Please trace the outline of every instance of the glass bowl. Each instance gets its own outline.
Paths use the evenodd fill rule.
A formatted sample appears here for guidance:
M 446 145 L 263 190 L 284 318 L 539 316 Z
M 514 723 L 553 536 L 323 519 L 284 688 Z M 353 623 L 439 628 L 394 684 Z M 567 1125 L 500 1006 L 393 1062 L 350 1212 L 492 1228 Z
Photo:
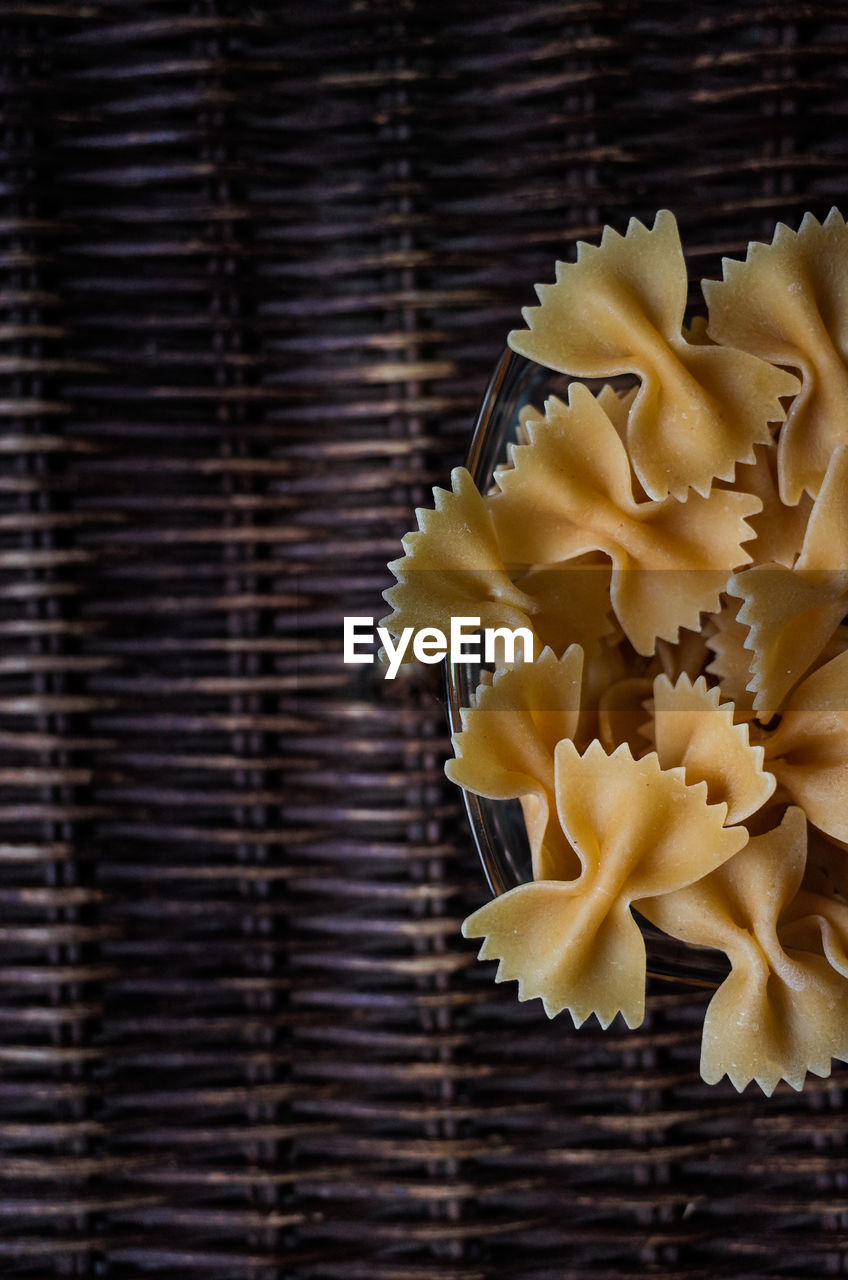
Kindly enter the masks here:
M 517 440 L 520 410 L 530 402 L 541 411 L 545 399 L 552 394 L 563 396 L 570 380 L 506 349 L 498 363 L 485 393 L 465 463 L 479 491 L 485 494 L 492 486 L 494 469 L 506 460 L 508 443 Z M 462 789 L 470 829 L 491 891 L 497 896 L 532 878 L 530 851 L 519 800 L 493 801 Z M 663 980 L 708 987 L 717 987 L 729 970 L 724 956 L 714 950 L 687 945 L 665 935 L 635 912 L 645 939 L 648 973 Z M 460 709 L 469 706 L 481 676 L 482 665 L 473 663 L 456 663 L 446 660 L 447 703 L 451 733 L 461 732 Z

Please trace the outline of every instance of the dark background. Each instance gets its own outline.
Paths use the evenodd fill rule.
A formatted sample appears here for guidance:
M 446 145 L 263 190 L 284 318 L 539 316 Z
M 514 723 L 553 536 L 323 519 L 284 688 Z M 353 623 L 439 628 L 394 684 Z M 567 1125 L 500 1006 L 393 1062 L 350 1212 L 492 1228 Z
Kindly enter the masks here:
M 459 921 L 486 896 L 456 794 L 441 777 L 448 744 L 438 684 L 416 673 L 385 686 L 369 668 L 340 666 L 341 613 L 374 614 L 413 508 L 462 456 L 487 378 L 521 307 L 578 239 L 670 206 L 678 215 L 694 281 L 784 220 L 848 205 L 848 24 L 844 5 L 416 0 L 131 4 L 0 2 L 0 412 L 0 1276 L 241 1280 L 412 1280 L 807 1277 L 848 1271 L 845 1069 L 797 1094 L 703 1086 L 697 1070 L 704 995 L 658 986 L 640 1032 L 580 1030 L 517 1001 L 459 936 Z

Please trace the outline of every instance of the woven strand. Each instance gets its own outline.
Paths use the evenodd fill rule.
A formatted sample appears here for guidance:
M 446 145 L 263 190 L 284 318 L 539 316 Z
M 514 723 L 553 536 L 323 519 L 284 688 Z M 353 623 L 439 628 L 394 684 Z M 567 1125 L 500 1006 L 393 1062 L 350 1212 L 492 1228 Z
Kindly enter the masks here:
M 0 471 L 0 1273 L 18 1276 L 419 1280 L 746 1276 L 806 1277 L 846 1268 L 844 1072 L 764 1102 L 698 1080 L 702 994 L 658 988 L 639 1036 L 547 1022 L 479 967 L 457 924 L 485 895 L 456 795 L 441 776 L 448 743 L 436 675 L 406 673 L 394 683 L 340 661 L 340 616 L 382 614 L 381 592 L 413 508 L 461 457 L 485 382 L 519 310 L 577 239 L 672 206 L 695 274 L 718 275 L 720 256 L 770 234 L 774 221 L 848 206 L 844 71 L 848 29 L 839 5 L 751 6 L 601 3 L 350 2 L 44 5 L 0 5 L 3 176 Z

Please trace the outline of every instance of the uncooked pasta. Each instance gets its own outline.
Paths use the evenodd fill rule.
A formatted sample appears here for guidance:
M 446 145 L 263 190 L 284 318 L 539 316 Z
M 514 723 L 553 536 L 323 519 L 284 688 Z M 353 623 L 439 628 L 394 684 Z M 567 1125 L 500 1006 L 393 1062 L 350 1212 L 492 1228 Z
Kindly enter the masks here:
M 481 906 L 464 924 L 465 936 L 483 938 L 480 957 L 499 960 L 497 980 L 517 980 L 519 999 L 540 998 L 549 1017 L 568 1009 L 577 1026 L 594 1013 L 604 1027 L 620 1014 L 631 1029 L 643 1020 L 647 953 L 635 912 L 681 943 L 725 953 L 730 969 L 705 1012 L 701 1064 L 704 1081 L 801 1088 L 807 1072 L 827 1076 L 833 1059 L 848 1060 L 848 450 L 848 228 L 835 210 L 822 224 L 807 214 L 798 232 L 779 226 L 771 245 L 751 245 L 744 262 L 724 262 L 723 280 L 703 283 L 708 315 L 683 327 L 688 278 L 674 217 L 661 211 L 651 229 L 633 220 L 623 236 L 607 228 L 598 246 L 579 245 L 576 263 L 560 263 L 509 342 L 522 356 L 572 378 L 566 394 L 521 408 L 516 441 L 481 494 L 462 468 L 405 540 L 385 624 L 392 636 L 473 614 L 482 626 L 526 627 L 534 652 L 500 650 L 462 718 L 446 773 L 456 783 L 493 803 L 520 800 L 531 855 L 532 877 Z M 589 387 L 582 381 L 624 374 L 636 385 Z

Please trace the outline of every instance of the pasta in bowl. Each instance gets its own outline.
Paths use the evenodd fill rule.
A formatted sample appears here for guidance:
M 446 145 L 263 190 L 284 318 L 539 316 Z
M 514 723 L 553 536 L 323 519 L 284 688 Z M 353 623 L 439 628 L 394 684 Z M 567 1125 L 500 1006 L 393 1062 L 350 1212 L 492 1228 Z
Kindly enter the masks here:
M 703 285 L 710 319 L 684 329 L 687 274 L 674 218 L 663 211 L 650 229 L 632 221 L 625 236 L 606 230 L 599 246 L 579 245 L 576 263 L 558 264 L 555 284 L 536 286 L 540 305 L 525 311 L 526 328 L 509 335 L 512 351 L 496 372 L 468 460 L 405 541 L 385 624 L 392 633 L 471 616 L 500 639 L 490 672 L 450 668 L 455 758 L 445 770 L 465 791 L 475 837 L 496 896 L 464 922 L 466 936 L 482 938 L 481 958 L 499 959 L 498 980 L 515 979 L 520 999 L 540 998 L 549 1017 L 567 1009 L 577 1025 L 594 1013 L 605 1027 L 619 1013 L 631 1028 L 643 1021 L 647 955 L 641 923 L 647 919 L 652 957 L 673 946 L 672 971 L 719 982 L 705 1017 L 701 1069 L 708 1083 L 727 1075 L 739 1090 L 753 1079 L 769 1094 L 781 1078 L 800 1089 L 807 1071 L 826 1076 L 832 1059 L 848 1059 L 848 787 L 848 414 L 825 380 L 846 378 L 848 229 L 835 211 L 823 224 L 808 216 L 797 233 L 779 227 L 772 244 L 751 246 L 745 263 L 724 263 L 724 279 Z
M 481 494 L 491 490 L 495 470 L 507 457 L 508 446 L 519 439 L 521 411 L 529 404 L 542 404 L 549 394 L 566 395 L 568 380 L 506 348 L 498 362 L 482 402 L 465 465 Z M 532 856 L 523 811 L 518 799 L 497 800 L 463 787 L 463 799 L 472 836 L 487 880 L 494 894 L 500 895 L 533 878 Z M 671 982 L 715 988 L 727 973 L 726 960 L 712 948 L 684 944 L 641 918 L 640 923 L 647 948 L 647 972 Z M 478 687 L 494 675 L 493 664 L 445 661 L 448 715 L 452 736 L 462 733 L 463 715 L 473 705 Z M 581 574 L 570 575 L 579 590 Z

